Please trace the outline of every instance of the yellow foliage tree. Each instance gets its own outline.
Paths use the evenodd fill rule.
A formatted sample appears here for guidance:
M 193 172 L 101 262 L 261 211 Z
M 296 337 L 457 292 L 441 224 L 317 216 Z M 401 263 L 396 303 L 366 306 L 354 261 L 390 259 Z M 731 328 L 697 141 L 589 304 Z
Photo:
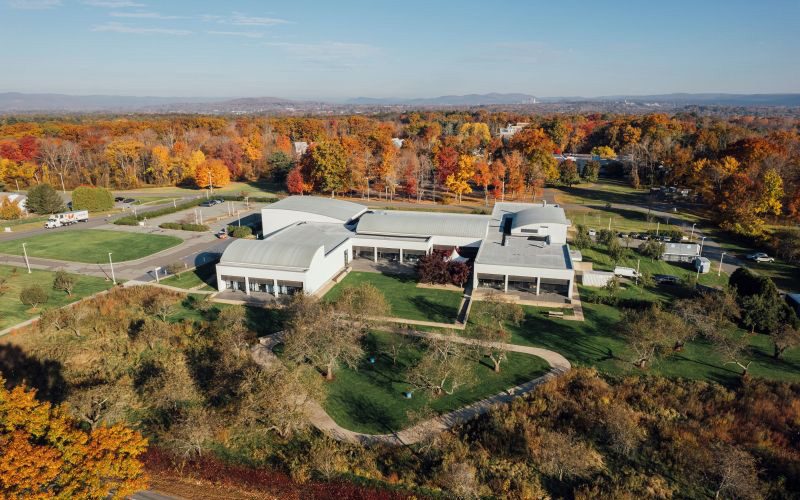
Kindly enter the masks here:
M 16 200 L 12 201 L 6 197 L 0 203 L 0 220 L 12 220 L 19 219 L 22 215 L 22 210 Z
M 471 193 L 472 189 L 469 183 L 473 178 L 475 174 L 475 157 L 468 155 L 460 155 L 458 162 L 458 166 L 455 173 L 448 175 L 445 181 L 446 188 L 457 196 L 460 203 L 464 193 Z
M 151 150 L 151 161 L 147 171 L 153 178 L 156 183 L 161 184 L 168 182 L 172 166 L 169 149 L 162 145 L 156 145 Z
M 207 188 L 214 187 L 218 188 L 226 186 L 230 183 L 230 172 L 222 160 L 214 159 L 209 159 L 197 166 L 194 175 L 195 184 L 201 188 Z
M 123 498 L 148 485 L 147 477 L 139 457 L 146 451 L 147 441 L 140 434 L 121 425 L 97 428 L 89 433 L 81 430 L 75 420 L 69 416 L 65 407 L 54 407 L 50 403 L 37 401 L 33 390 L 20 386 L 10 390 L 5 389 L 5 381 L 0 376 L 0 490 L 3 498 L 49 499 L 54 498 L 83 498 L 88 499 Z
M 616 153 L 614 151 L 611 147 L 607 146 L 596 146 L 591 150 L 591 154 L 595 156 L 599 156 L 600 158 L 607 159 L 613 159 L 617 157 Z
M 195 173 L 198 167 L 206 161 L 206 158 L 203 152 L 199 150 L 196 150 L 191 152 L 189 156 L 188 161 L 186 162 L 182 176 L 182 180 L 188 181 L 190 179 L 194 179 Z

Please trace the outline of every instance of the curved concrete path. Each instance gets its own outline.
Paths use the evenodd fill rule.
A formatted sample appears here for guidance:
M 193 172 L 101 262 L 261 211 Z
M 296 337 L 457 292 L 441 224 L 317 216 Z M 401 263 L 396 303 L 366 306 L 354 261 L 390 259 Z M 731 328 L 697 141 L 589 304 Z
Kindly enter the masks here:
M 507 403 L 533 389 L 547 380 L 569 370 L 571 366 L 568 360 L 558 353 L 545 349 L 517 345 L 513 344 L 489 343 L 467 338 L 417 331 L 404 331 L 399 333 L 417 337 L 443 340 L 447 339 L 470 345 L 499 345 L 509 351 L 527 354 L 542 358 L 551 366 L 551 370 L 544 375 L 530 381 L 448 413 L 419 423 L 395 433 L 374 435 L 356 432 L 343 428 L 334 421 L 318 402 L 308 399 L 306 403 L 310 422 L 313 426 L 340 441 L 352 443 L 368 444 L 408 445 L 429 439 L 434 435 L 486 413 L 499 404 Z M 252 350 L 253 359 L 258 365 L 265 366 L 279 361 L 271 349 L 280 341 L 281 332 L 263 339 Z

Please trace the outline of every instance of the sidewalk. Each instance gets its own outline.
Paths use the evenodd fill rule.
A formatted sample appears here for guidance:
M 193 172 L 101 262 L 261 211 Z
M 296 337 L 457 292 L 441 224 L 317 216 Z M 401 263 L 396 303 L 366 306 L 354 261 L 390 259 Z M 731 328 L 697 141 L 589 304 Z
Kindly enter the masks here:
M 473 345 L 500 345 L 509 351 L 527 354 L 543 358 L 552 368 L 547 374 L 502 392 L 440 416 L 422 422 L 392 434 L 373 435 L 352 431 L 339 426 L 318 402 L 298 395 L 305 403 L 311 425 L 340 441 L 351 443 L 366 444 L 408 445 L 429 439 L 434 435 L 486 413 L 490 411 L 498 405 L 507 403 L 518 397 L 531 391 L 544 382 L 567 371 L 571 368 L 570 362 L 560 354 L 549 350 L 512 344 L 490 343 L 455 336 L 416 331 L 398 332 L 399 333 L 417 337 L 433 339 L 446 339 L 461 343 Z M 280 342 L 283 331 L 262 339 L 251 351 L 254 361 L 261 366 L 266 366 L 279 361 L 272 351 L 273 346 Z

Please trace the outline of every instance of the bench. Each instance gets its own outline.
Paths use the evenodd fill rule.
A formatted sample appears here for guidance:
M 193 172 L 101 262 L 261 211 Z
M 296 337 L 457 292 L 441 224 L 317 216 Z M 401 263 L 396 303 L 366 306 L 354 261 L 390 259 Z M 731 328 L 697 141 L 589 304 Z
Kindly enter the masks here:
M 564 316 L 564 312 L 562 311 L 548 311 L 548 317 L 556 317 L 561 318 Z

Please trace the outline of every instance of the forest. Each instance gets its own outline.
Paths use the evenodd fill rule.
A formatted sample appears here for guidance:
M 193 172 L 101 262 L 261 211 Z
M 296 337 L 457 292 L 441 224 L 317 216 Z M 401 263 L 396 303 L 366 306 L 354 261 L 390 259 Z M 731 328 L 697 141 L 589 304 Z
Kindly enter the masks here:
M 274 191 L 301 194 L 371 196 L 456 203 L 469 193 L 481 198 L 534 199 L 545 185 L 567 185 L 596 180 L 601 166 L 593 160 L 580 170 L 567 155 L 592 153 L 596 159 L 613 160 L 604 164 L 604 175 L 624 177 L 633 187 L 676 186 L 691 189 L 723 228 L 745 236 L 762 236 L 771 224 L 800 219 L 800 120 L 794 117 L 712 116 L 691 113 L 632 115 L 595 113 L 536 115 L 481 110 L 475 111 L 435 111 L 365 116 L 317 117 L 230 117 L 185 115 L 163 116 L 138 115 L 124 116 L 74 115 L 66 116 L 8 117 L 0 118 L 0 182 L 6 191 L 26 189 L 43 182 L 67 190 L 83 185 L 120 189 L 174 185 L 203 188 L 223 186 L 232 180 L 268 184 Z M 513 123 L 528 124 L 511 137 L 500 137 L 500 128 Z M 308 144 L 306 151 L 294 147 L 299 141 Z

